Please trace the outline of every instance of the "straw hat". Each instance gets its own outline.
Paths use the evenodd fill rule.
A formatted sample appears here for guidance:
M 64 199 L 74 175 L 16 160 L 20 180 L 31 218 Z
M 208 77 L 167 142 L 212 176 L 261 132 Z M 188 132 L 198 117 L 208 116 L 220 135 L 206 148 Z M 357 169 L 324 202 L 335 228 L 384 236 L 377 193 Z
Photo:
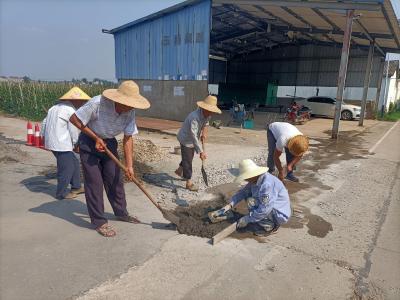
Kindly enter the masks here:
M 61 97 L 60 96 L 59 100 L 88 100 L 92 98 L 89 96 L 78 87 L 73 87 L 65 94 Z
M 308 149 L 309 145 L 309 139 L 306 137 L 302 135 L 297 135 L 289 140 L 287 146 L 290 152 L 295 156 L 300 156 L 304 154 Z
M 220 114 L 222 113 L 220 109 L 217 106 L 217 98 L 214 96 L 209 95 L 202 101 L 198 101 L 197 104 L 199 107 L 204 109 L 208 111 Z
M 240 176 L 236 177 L 235 182 L 240 182 L 245 180 L 251 178 L 261 175 L 267 172 L 269 168 L 265 167 L 261 167 L 257 165 L 256 165 L 254 161 L 250 159 L 244 159 L 239 165 L 239 175 Z
M 121 83 L 118 89 L 108 89 L 103 91 L 102 95 L 107 98 L 113 101 L 133 108 L 140 109 L 149 109 L 150 105 L 149 101 L 139 93 L 139 87 L 133 80 L 129 80 Z

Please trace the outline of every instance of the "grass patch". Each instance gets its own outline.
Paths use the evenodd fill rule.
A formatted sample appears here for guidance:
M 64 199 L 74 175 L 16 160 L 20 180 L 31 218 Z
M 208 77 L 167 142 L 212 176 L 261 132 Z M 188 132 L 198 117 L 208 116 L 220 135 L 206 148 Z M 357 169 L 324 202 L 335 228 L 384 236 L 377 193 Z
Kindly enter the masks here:
M 380 113 L 377 114 L 377 119 L 381 121 L 388 121 L 395 122 L 399 120 L 400 120 L 400 110 L 396 110 L 384 114 L 382 118 Z
M 386 114 L 383 116 L 383 120 L 387 121 L 391 121 L 394 122 L 400 120 L 400 110 L 396 111 L 394 111 Z

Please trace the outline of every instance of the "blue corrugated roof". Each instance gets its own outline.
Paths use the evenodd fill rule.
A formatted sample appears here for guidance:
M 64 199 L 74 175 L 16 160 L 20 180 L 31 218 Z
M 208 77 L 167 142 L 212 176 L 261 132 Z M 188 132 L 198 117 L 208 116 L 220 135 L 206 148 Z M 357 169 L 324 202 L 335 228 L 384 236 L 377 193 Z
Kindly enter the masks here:
M 139 19 L 120 26 L 110 30 L 106 32 L 112 34 L 122 31 L 126 29 L 144 22 L 154 20 L 163 16 L 173 13 L 182 9 L 186 7 L 194 5 L 200 2 L 202 2 L 205 0 L 188 0 L 183 2 L 167 8 Z

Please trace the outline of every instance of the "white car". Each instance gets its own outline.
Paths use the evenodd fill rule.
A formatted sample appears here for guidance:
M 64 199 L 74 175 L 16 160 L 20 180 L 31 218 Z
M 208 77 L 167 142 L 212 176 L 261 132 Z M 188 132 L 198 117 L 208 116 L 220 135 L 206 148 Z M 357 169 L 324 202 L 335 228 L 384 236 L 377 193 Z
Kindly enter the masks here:
M 336 103 L 336 99 L 329 97 L 320 96 L 311 97 L 303 100 L 298 100 L 297 103 L 303 106 L 307 107 L 311 109 L 313 115 L 317 115 L 330 117 L 334 118 L 335 107 Z M 349 120 L 356 119 L 360 118 L 361 108 L 360 106 L 352 105 L 342 102 L 341 113 L 341 119 L 345 120 Z

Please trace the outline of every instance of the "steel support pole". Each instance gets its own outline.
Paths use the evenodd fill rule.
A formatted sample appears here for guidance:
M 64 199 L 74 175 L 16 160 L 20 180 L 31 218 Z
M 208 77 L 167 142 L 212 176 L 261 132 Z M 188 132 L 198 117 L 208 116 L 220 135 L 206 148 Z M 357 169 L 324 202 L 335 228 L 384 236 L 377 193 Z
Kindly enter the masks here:
M 388 54 L 387 53 L 386 71 L 385 86 L 383 98 L 381 112 L 381 118 L 383 118 L 383 116 L 386 110 L 386 102 L 388 95 L 388 82 L 389 74 L 388 76 L 390 64 L 390 55 Z
M 379 103 L 381 91 L 382 86 L 383 76 L 385 65 L 385 58 L 382 58 L 380 64 L 379 72 L 378 75 L 377 90 L 375 102 L 375 108 L 377 114 L 379 111 Z
M 367 96 L 370 83 L 371 73 L 373 59 L 375 44 L 375 42 L 371 40 L 368 55 L 366 71 L 364 81 L 363 93 L 362 97 L 361 108 L 361 112 L 359 122 L 359 126 L 363 126 L 364 118 L 365 113 L 366 109 Z
M 341 114 L 341 109 L 346 79 L 348 63 L 350 48 L 351 37 L 352 31 L 352 26 L 354 14 L 354 10 L 348 10 L 346 18 L 346 26 L 344 34 L 340 66 L 338 78 L 338 85 L 336 101 L 335 114 L 332 130 L 332 138 L 337 140 L 338 136 L 339 126 Z

